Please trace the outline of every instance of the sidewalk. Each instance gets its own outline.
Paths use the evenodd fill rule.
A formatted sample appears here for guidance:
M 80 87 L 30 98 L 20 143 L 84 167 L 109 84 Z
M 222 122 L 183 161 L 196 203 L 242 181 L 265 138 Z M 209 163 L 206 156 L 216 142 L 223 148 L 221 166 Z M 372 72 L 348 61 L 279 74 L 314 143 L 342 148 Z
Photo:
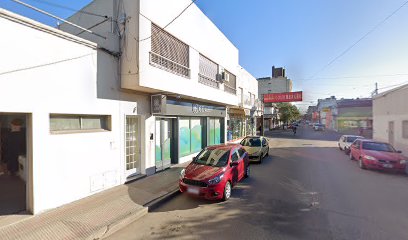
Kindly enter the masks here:
M 162 172 L 149 176 L 128 184 L 118 186 L 77 201 L 46 212 L 41 214 L 24 218 L 20 221 L 4 226 L 0 226 L 0 239 L 5 240 L 9 240 L 21 239 L 26 240 L 87 239 L 100 239 L 108 236 L 121 228 L 143 216 L 148 213 L 148 208 L 153 206 L 165 198 L 178 192 L 178 188 L 179 172 L 189 163 L 183 163 L 172 167 Z

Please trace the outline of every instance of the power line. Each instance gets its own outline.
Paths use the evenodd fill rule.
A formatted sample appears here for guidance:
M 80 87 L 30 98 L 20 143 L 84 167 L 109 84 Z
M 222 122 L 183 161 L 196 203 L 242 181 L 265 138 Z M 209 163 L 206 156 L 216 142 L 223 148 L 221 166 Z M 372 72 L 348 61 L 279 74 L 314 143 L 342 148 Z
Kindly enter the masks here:
M 190 6 L 194 4 L 197 0 L 192 0 L 192 2 L 187 6 L 174 18 L 167 24 L 161 29 L 163 30 L 165 29 L 170 25 L 184 13 Z M 137 41 L 141 42 L 149 39 L 153 36 L 151 35 L 148 37 L 144 38 L 140 40 Z M 140 15 L 152 22 L 150 19 L 141 13 L 140 14 Z
M 408 73 L 400 73 L 396 74 L 384 74 L 370 75 L 366 75 L 348 76 L 333 76 L 325 77 L 313 78 L 299 79 L 302 80 L 325 79 L 348 79 L 365 78 L 383 77 L 389 77 L 404 76 L 408 76 Z
M 78 12 L 89 15 L 94 16 L 105 18 L 109 18 L 108 17 L 107 15 L 102 15 L 86 11 L 82 10 L 77 10 L 69 7 L 54 3 L 43 0 L 31 0 L 33 1 L 47 5 L 62 9 L 68 10 L 74 12 Z
M 110 16 L 109 18 L 107 18 L 95 24 L 88 28 L 86 29 L 89 30 L 90 30 L 104 23 L 109 20 L 113 20 L 112 19 Z M 84 30 L 82 30 L 82 31 L 74 35 L 78 36 L 86 31 Z
M 0 76 L 3 75 L 9 74 L 22 71 L 38 68 L 47 66 L 54 65 L 60 63 L 74 60 L 82 58 L 95 54 L 96 53 L 89 53 L 87 54 L 71 58 L 61 60 L 48 63 L 33 66 L 17 69 L 8 71 L 0 73 Z
M 49 13 L 33 6 L 23 2 L 19 0 L 11 0 L 26 7 L 41 13 L 50 17 L 54 18 L 70 25 L 85 31 L 91 34 L 95 35 L 104 39 L 106 39 L 107 38 L 103 36 L 93 32 L 76 24 L 72 23 L 52 14 Z
M 402 5 L 395 10 L 393 12 L 380 22 L 371 29 L 359 39 L 347 48 L 341 53 L 333 59 L 321 69 L 318 71 L 313 75 L 312 75 L 311 79 L 314 79 L 315 76 L 324 70 L 349 51 L 360 42 L 369 35 L 373 32 L 390 18 L 394 15 L 407 4 L 408 4 L 408 1 L 405 1 Z

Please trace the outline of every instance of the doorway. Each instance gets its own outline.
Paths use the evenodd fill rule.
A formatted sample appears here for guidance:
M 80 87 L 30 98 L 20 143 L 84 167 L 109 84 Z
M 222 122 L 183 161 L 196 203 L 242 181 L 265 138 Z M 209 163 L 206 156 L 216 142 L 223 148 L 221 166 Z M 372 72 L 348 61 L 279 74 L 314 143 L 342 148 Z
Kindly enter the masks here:
M 388 133 L 389 143 L 392 145 L 394 145 L 394 121 L 390 121 L 388 124 Z
M 156 171 L 160 171 L 167 168 L 171 166 L 171 162 L 173 153 L 172 152 L 173 142 L 172 138 L 173 134 L 173 119 L 165 118 L 156 118 L 155 127 L 155 161 Z
M 140 134 L 140 130 L 139 126 L 140 120 L 138 116 L 126 115 L 125 143 L 125 147 L 126 155 L 125 154 L 126 161 L 125 174 L 127 178 L 132 177 L 141 173 L 141 164 L 140 157 L 141 159 L 140 138 L 141 140 Z
M 15 214 L 24 212 L 32 208 L 28 206 L 30 203 L 30 199 L 28 198 L 29 188 L 28 180 L 30 179 L 29 169 L 28 144 L 27 137 L 30 133 L 26 130 L 31 130 L 28 114 L 14 113 L 0 113 L 0 192 L 0 216 Z

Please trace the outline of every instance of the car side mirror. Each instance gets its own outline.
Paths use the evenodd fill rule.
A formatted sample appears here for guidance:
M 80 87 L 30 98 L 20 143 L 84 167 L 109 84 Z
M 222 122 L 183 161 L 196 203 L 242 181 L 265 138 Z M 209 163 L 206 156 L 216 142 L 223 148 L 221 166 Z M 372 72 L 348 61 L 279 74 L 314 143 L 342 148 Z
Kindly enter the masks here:
M 238 166 L 238 162 L 231 162 L 230 165 L 231 167 L 236 166 Z
M 398 150 L 397 153 L 402 153 L 402 151 L 400 150 Z
M 192 160 L 195 161 L 196 159 L 196 157 L 193 157 Z

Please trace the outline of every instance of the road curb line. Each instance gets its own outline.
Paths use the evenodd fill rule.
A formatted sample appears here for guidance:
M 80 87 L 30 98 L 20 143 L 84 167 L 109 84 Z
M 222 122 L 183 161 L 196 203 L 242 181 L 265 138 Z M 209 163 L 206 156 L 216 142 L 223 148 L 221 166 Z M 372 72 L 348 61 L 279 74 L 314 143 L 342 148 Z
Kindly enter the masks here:
M 171 191 L 164 195 L 152 200 L 144 205 L 142 206 L 147 207 L 149 212 L 155 209 L 161 205 L 163 203 L 173 198 L 181 193 L 179 190 L 178 186 L 177 188 Z

